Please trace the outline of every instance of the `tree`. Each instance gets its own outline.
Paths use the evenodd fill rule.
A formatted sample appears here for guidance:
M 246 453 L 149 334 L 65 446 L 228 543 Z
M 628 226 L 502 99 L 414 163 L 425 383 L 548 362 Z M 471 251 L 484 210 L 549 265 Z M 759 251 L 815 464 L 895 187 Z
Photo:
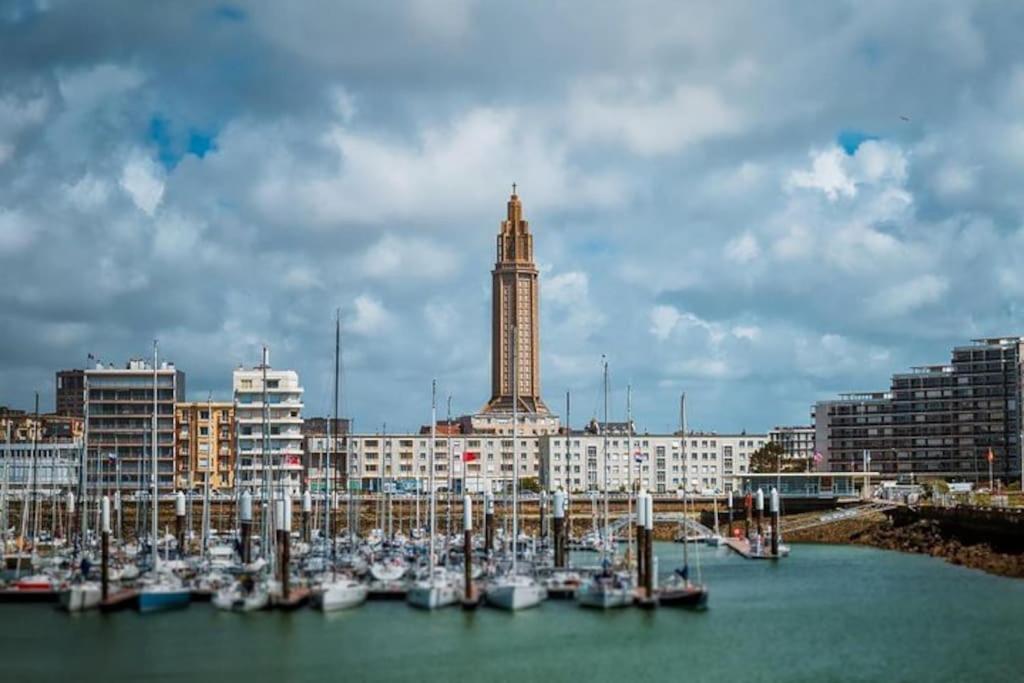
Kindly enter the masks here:
M 752 453 L 750 457 L 750 473 L 764 473 L 775 472 L 781 466 L 781 472 L 807 472 L 807 461 L 802 458 L 797 459 L 788 457 L 782 444 L 778 442 L 769 442 Z
M 519 485 L 519 490 L 526 492 L 540 493 L 543 490 L 537 478 L 535 477 L 528 477 L 520 480 Z

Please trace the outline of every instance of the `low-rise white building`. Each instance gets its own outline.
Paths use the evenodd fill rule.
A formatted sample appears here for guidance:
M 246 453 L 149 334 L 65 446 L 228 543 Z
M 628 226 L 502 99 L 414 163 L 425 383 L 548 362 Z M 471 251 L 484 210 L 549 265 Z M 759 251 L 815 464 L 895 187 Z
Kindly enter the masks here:
M 430 476 L 430 436 L 421 434 L 382 435 L 378 434 L 355 434 L 344 437 L 345 444 L 336 451 L 345 451 L 349 482 L 357 482 L 360 489 L 365 491 L 398 490 L 410 491 L 427 489 Z M 444 490 L 451 486 L 453 491 L 507 490 L 511 483 L 514 469 L 513 441 L 510 435 L 475 434 L 465 435 L 436 435 L 434 457 L 434 485 L 436 490 Z M 541 479 L 539 443 L 543 436 L 518 436 L 519 479 Z M 311 438 L 306 440 L 310 451 L 309 463 L 320 463 L 327 439 Z M 322 472 L 310 472 L 310 481 L 322 480 Z
M 529 435 L 518 437 L 519 480 L 536 479 L 543 488 L 551 490 L 560 488 L 576 492 L 604 489 L 606 480 L 610 491 L 628 490 L 629 481 L 640 479 L 644 488 L 656 492 L 674 492 L 686 486 L 689 491 L 717 490 L 726 491 L 736 486 L 739 477 L 748 472 L 750 454 L 767 442 L 767 435 L 728 435 L 693 433 L 687 436 L 685 448 L 679 435 L 608 435 L 606 456 L 604 436 L 586 433 Z M 334 451 L 338 467 L 345 460 L 351 485 L 365 491 L 395 490 L 410 491 L 428 489 L 431 436 L 420 434 L 393 435 L 355 434 L 341 438 Z M 434 483 L 436 491 L 451 488 L 456 491 L 508 490 L 513 476 L 513 442 L 510 435 L 496 434 L 437 435 L 436 439 Z M 318 491 L 324 476 L 318 466 L 327 443 L 325 438 L 307 438 L 310 488 Z M 468 462 L 465 453 L 474 454 Z
M 546 437 L 541 442 L 541 483 L 545 488 L 578 491 L 603 490 L 606 482 L 611 491 L 628 491 L 630 482 L 639 481 L 642 487 L 653 492 L 662 493 L 677 491 L 685 487 L 689 491 L 717 490 L 725 492 L 736 487 L 740 475 L 748 472 L 750 454 L 766 442 L 766 435 L 725 435 L 701 433 L 689 433 L 685 440 L 679 435 L 604 435 L 585 433 Z

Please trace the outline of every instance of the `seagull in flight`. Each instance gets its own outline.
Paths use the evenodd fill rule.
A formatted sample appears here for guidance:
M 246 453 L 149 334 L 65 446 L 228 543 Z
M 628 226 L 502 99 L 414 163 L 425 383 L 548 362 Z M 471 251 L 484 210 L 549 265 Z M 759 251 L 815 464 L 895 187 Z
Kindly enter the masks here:
M 900 119 L 905 122 L 910 122 L 911 120 L 909 116 L 904 115 L 900 115 Z

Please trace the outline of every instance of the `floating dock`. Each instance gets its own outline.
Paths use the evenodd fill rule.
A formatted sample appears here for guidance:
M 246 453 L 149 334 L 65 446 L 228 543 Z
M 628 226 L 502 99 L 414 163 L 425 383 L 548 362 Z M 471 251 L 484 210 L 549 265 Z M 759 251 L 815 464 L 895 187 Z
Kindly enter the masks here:
M 769 547 L 764 547 L 758 552 L 746 538 L 724 538 L 721 543 L 728 547 L 746 559 L 777 560 L 785 555 L 780 554 L 776 555 L 771 554 Z

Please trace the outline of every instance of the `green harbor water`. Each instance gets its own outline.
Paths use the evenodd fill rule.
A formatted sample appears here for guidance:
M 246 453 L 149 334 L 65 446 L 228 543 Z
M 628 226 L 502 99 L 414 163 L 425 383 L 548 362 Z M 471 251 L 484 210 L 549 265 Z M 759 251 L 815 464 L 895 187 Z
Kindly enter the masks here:
M 292 613 L 228 614 L 200 604 L 178 612 L 141 616 L 135 613 L 66 615 L 48 606 L 0 606 L 0 680 L 127 681 L 161 680 L 274 682 L 327 680 L 350 681 L 633 681 L 648 680 L 728 681 L 1024 681 L 1024 581 L 995 577 L 925 557 L 854 547 L 795 545 L 791 557 L 779 563 L 745 561 L 722 549 L 702 552 L 703 575 L 711 589 L 709 610 L 698 612 L 662 608 L 651 613 L 632 608 L 605 613 L 581 610 L 573 602 L 549 601 L 536 609 L 513 615 L 485 608 L 469 614 L 453 608 L 431 614 L 412 610 L 402 603 L 369 603 L 355 610 L 326 616 L 308 609 Z M 661 572 L 667 572 L 680 555 L 679 545 L 658 544 Z M 577 555 L 577 559 L 593 563 L 594 555 Z

